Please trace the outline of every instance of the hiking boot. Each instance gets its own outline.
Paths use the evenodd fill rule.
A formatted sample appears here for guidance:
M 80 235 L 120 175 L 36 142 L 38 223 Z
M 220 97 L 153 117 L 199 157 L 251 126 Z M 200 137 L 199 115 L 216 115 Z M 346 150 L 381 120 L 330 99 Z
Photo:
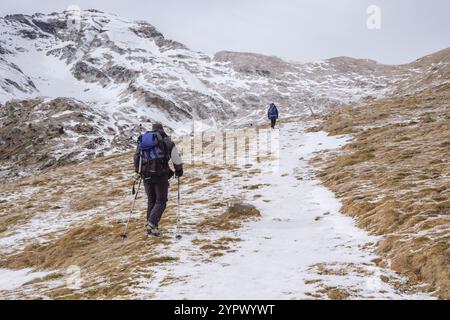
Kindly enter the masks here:
M 149 235 L 152 235 L 158 237 L 162 234 L 161 233 L 158 229 L 159 228 L 152 223 L 150 221 L 146 226 L 147 231 Z
M 161 236 L 161 232 L 157 229 L 152 229 L 148 231 L 148 235 L 155 236 L 155 237 L 159 237 Z

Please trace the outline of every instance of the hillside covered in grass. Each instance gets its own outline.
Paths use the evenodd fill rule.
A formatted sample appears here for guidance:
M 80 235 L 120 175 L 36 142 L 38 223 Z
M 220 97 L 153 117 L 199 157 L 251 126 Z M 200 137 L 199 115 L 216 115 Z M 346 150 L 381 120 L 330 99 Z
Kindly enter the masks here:
M 324 130 L 334 134 L 350 134 L 355 138 L 341 150 L 329 156 L 316 158 L 316 163 L 322 166 L 321 178 L 325 185 L 337 194 L 343 201 L 343 212 L 353 217 L 358 221 L 358 225 L 374 234 L 384 236 L 378 245 L 378 252 L 385 258 L 378 262 L 406 275 L 411 283 L 427 282 L 427 290 L 444 299 L 450 299 L 450 130 L 450 85 L 446 84 L 411 95 L 383 99 L 361 104 L 356 104 L 341 108 L 325 116 L 323 120 L 316 130 Z

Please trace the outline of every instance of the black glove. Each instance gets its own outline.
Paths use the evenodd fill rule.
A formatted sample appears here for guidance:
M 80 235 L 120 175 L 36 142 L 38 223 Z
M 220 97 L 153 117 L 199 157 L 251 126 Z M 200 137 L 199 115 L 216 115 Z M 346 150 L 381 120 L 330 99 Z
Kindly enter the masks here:
M 181 165 L 174 165 L 175 171 L 175 177 L 178 178 L 183 176 L 183 166 Z

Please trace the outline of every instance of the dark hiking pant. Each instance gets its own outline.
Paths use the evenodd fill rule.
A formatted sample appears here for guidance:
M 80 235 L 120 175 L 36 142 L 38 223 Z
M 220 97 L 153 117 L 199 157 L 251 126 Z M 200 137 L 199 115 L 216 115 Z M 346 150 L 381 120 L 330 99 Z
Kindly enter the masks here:
M 168 179 L 163 179 L 156 181 L 152 181 L 144 180 L 144 185 L 146 193 L 148 198 L 147 217 L 147 221 L 150 222 L 156 226 L 158 226 L 160 220 L 166 208 L 167 203 L 168 199 L 168 192 L 169 184 Z
M 271 120 L 271 128 L 274 129 L 276 124 L 277 119 L 275 118 L 269 120 Z

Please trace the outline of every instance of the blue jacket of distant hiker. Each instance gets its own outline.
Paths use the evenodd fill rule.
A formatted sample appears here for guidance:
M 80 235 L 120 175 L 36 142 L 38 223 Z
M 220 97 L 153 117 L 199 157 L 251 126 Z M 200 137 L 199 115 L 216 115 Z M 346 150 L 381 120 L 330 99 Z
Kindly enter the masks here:
M 278 110 L 276 106 L 274 105 L 276 104 L 271 103 L 268 110 L 268 118 L 272 120 L 273 119 L 278 119 L 279 115 L 278 114 Z

